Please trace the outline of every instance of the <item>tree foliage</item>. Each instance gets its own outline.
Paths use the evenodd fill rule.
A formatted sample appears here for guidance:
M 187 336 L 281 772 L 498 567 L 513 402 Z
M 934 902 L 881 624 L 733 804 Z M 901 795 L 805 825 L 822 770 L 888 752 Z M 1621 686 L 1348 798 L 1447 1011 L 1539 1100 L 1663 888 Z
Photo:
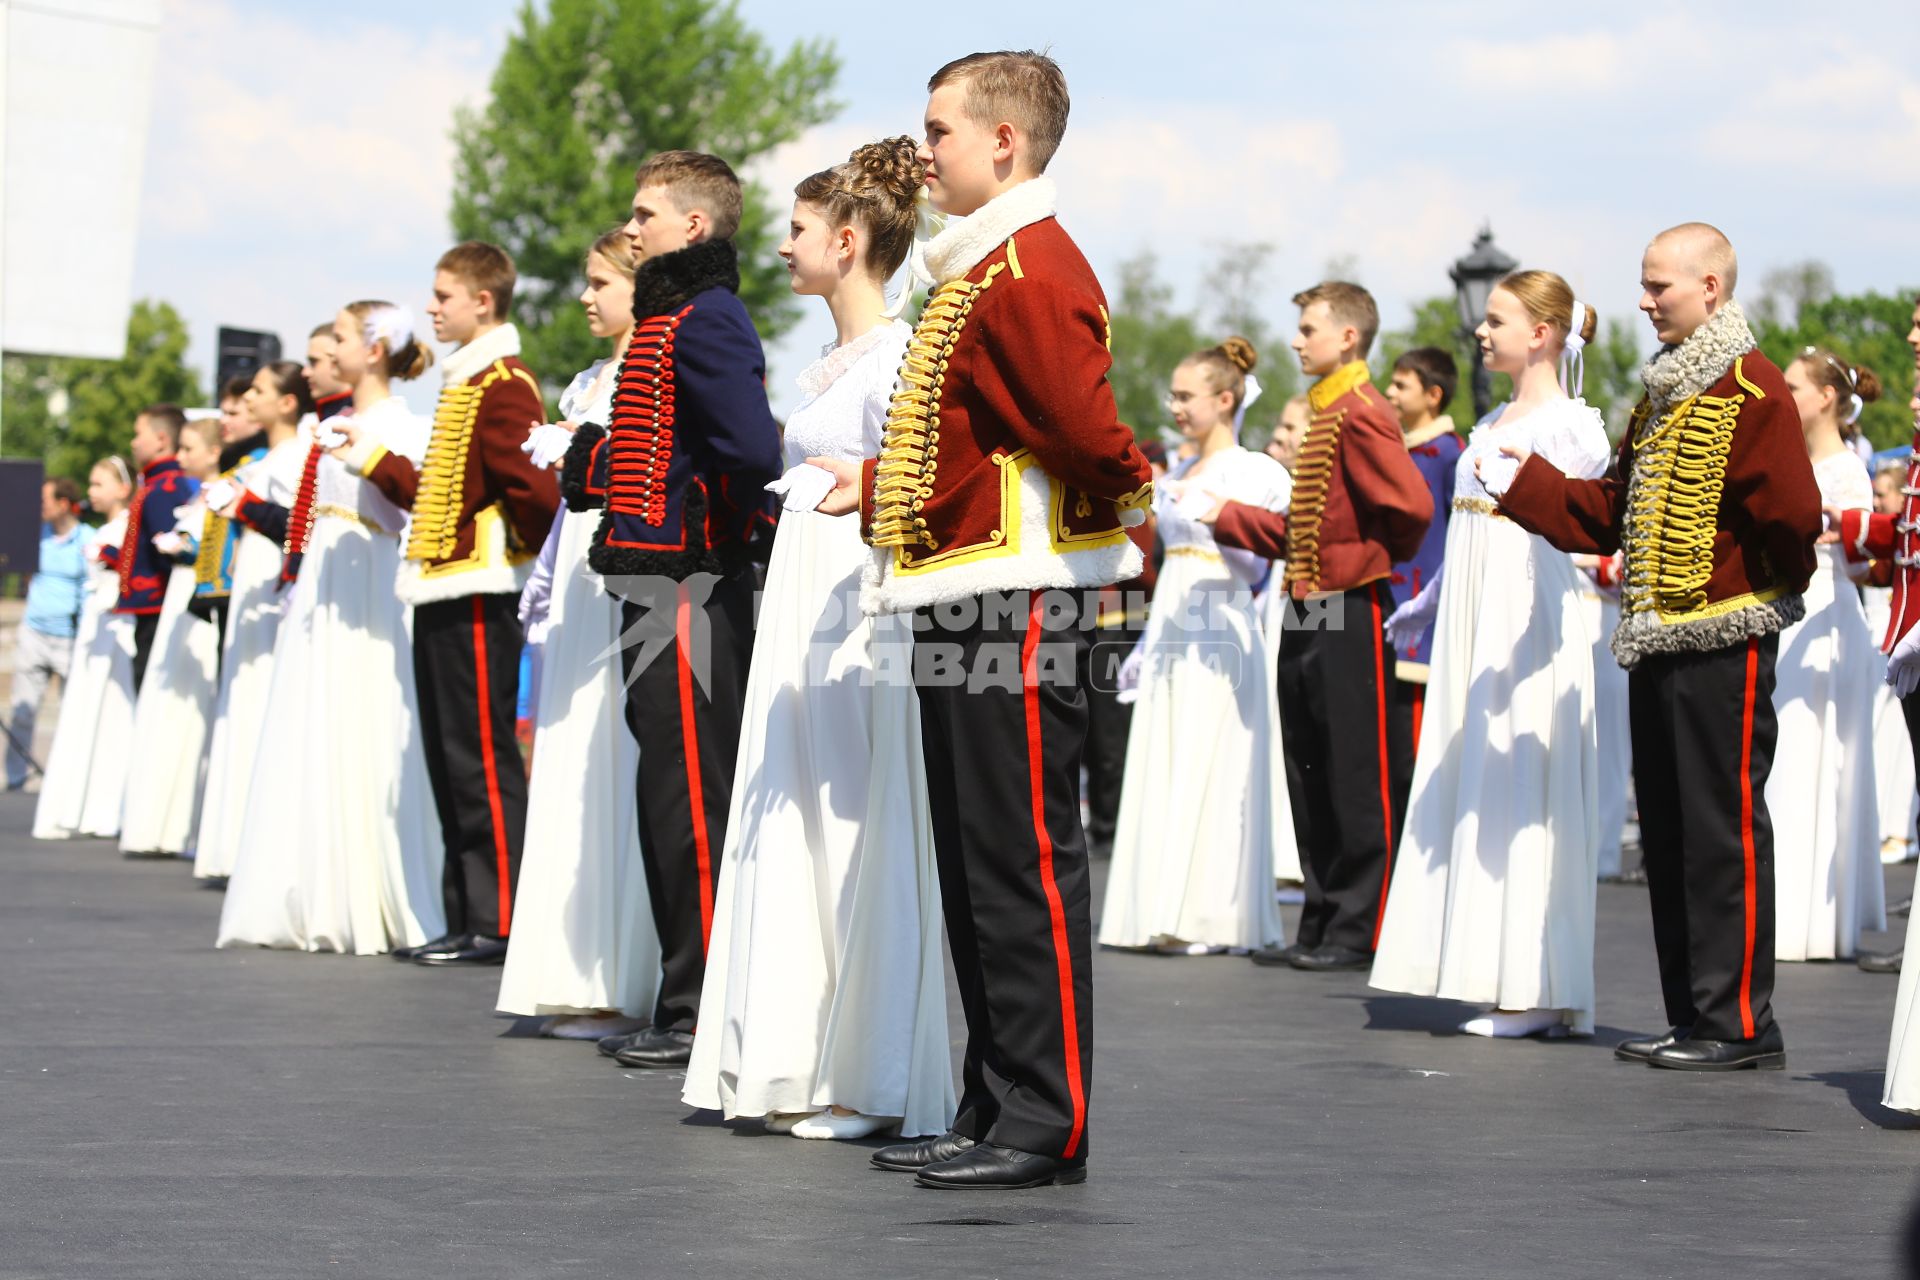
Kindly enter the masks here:
M 1242 441 L 1255 448 L 1269 436 L 1282 407 L 1298 386 L 1296 362 L 1286 343 L 1287 334 L 1270 323 L 1262 304 L 1270 294 L 1268 275 L 1274 247 L 1263 243 L 1222 244 L 1199 284 L 1204 306 L 1196 312 L 1177 305 L 1175 287 L 1161 277 L 1156 255 L 1146 250 L 1123 262 L 1111 298 L 1113 368 L 1110 377 L 1122 418 L 1144 440 L 1171 430 L 1171 417 L 1164 405 L 1172 372 L 1185 357 L 1234 335 L 1246 337 L 1260 355 L 1256 373 L 1263 387 L 1262 398 L 1248 411 Z
M 636 167 L 653 152 L 681 148 L 718 154 L 742 174 L 753 161 L 839 110 L 830 95 L 840 64 L 828 43 L 806 41 L 778 55 L 742 21 L 732 0 L 551 0 L 543 14 L 526 2 L 493 76 L 487 107 L 458 113 L 453 133 L 458 155 L 451 219 L 455 237 L 500 243 L 515 257 L 520 279 L 514 309 L 528 361 L 552 388 L 606 352 L 591 336 L 578 303 L 582 258 L 596 236 L 628 218 Z M 741 294 L 765 340 L 784 332 L 798 316 L 783 267 L 773 252 L 788 204 L 749 182 L 738 243 L 742 270 Z
M 1911 328 L 1915 297 L 1920 297 L 1920 289 L 1906 289 L 1893 296 L 1874 293 L 1801 297 L 1789 294 L 1778 304 L 1757 306 L 1756 335 L 1764 352 L 1783 368 L 1808 346 L 1816 346 L 1832 351 L 1838 358 L 1873 369 L 1885 386 L 1879 402 L 1867 405 L 1859 425 L 1876 449 L 1904 447 L 1912 442 L 1914 422 L 1908 406 L 1915 384 L 1914 355 L 1904 339 Z
M 67 476 L 83 483 L 92 464 L 107 454 L 126 453 L 135 416 L 148 405 L 161 402 L 189 406 L 204 402 L 198 374 L 185 363 L 190 338 L 183 317 L 168 303 L 143 300 L 134 304 L 129 317 L 126 355 L 118 361 L 8 354 L 4 361 L 4 405 L 0 409 L 0 446 L 9 457 L 41 457 L 50 476 Z

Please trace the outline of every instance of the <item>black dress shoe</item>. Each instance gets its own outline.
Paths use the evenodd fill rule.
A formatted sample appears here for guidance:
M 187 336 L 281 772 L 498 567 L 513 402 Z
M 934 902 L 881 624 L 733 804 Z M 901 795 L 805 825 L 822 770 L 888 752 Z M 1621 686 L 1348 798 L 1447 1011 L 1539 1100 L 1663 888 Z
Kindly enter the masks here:
M 615 1053 L 612 1057 L 622 1066 L 643 1069 L 668 1069 L 685 1066 L 689 1063 L 694 1035 L 690 1032 L 649 1028 L 638 1033 L 634 1044 Z
M 1674 1070 L 1716 1072 L 1750 1069 L 1781 1070 L 1785 1065 L 1784 1040 L 1776 1022 L 1754 1039 L 1725 1041 L 1697 1038 L 1684 1039 L 1654 1051 L 1647 1060 L 1650 1066 Z
M 478 966 L 503 964 L 507 953 L 508 939 L 483 935 L 474 935 L 456 940 L 458 945 L 452 945 L 442 948 L 423 948 L 412 957 L 415 963 L 428 966 L 474 965 Z
M 596 1043 L 597 1051 L 603 1056 L 614 1058 L 622 1051 L 633 1046 L 641 1041 L 652 1028 L 648 1027 L 634 1032 L 601 1037 Z
M 1690 1034 L 1691 1027 L 1675 1026 L 1662 1035 L 1629 1039 L 1618 1044 L 1613 1053 L 1621 1060 L 1645 1063 L 1654 1051 L 1671 1045 L 1686 1038 Z
M 397 960 L 410 961 L 420 954 L 431 951 L 446 951 L 466 946 L 470 936 L 462 934 L 446 934 L 418 945 L 398 947 L 392 950 L 390 954 Z
M 1886 974 L 1897 974 L 1901 972 L 1903 951 L 1895 951 L 1888 953 L 1861 953 L 1857 959 L 1857 967 L 1864 972 Z
M 981 1189 L 994 1190 L 1023 1189 L 1056 1184 L 1084 1183 L 1087 1175 L 1085 1158 L 1070 1160 L 1027 1152 L 1004 1146 L 981 1144 L 972 1147 L 951 1159 L 926 1166 L 918 1171 L 916 1178 L 918 1185 L 941 1189 Z
M 1371 968 L 1373 961 L 1372 953 L 1331 943 L 1293 956 L 1286 962 L 1296 969 L 1313 972 L 1324 972 L 1366 970 Z
M 950 1160 L 975 1146 L 975 1140 L 950 1131 L 940 1136 L 887 1146 L 873 1153 L 871 1163 L 874 1167 L 888 1171 L 915 1172 L 930 1165 Z
M 1297 942 L 1289 945 L 1277 947 L 1270 946 L 1257 949 L 1248 954 L 1251 962 L 1257 965 L 1271 967 L 1290 966 L 1296 957 L 1304 954 L 1310 949 Z

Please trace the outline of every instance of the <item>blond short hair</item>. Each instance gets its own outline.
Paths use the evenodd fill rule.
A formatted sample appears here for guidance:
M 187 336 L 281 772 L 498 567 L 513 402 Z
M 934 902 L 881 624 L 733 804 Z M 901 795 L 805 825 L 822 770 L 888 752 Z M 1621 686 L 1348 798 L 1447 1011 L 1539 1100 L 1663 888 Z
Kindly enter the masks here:
M 741 184 L 734 170 L 718 156 L 685 150 L 668 150 L 653 155 L 635 171 L 636 187 L 658 186 L 664 188 L 681 214 L 699 210 L 706 214 L 711 224 L 713 239 L 730 239 L 737 233 L 743 217 L 743 197 Z
M 946 85 L 964 86 L 963 109 L 971 121 L 989 130 L 1004 122 L 1012 124 L 1028 143 L 1027 158 L 1035 173 L 1043 173 L 1063 138 L 1071 108 L 1065 76 L 1058 64 L 1046 55 L 1029 50 L 974 53 L 950 62 L 939 69 L 928 82 L 929 94 Z
M 1327 281 L 1294 295 L 1292 303 L 1303 309 L 1317 302 L 1325 303 L 1333 320 L 1340 325 L 1353 327 L 1357 334 L 1358 355 L 1363 359 L 1368 355 L 1379 328 L 1379 315 L 1376 302 L 1367 290 L 1358 285 L 1342 281 Z

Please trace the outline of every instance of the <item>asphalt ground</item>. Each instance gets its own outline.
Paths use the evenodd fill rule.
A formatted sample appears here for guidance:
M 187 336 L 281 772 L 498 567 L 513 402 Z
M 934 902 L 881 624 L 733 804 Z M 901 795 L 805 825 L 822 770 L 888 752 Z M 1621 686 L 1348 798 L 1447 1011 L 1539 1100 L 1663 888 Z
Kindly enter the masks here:
M 1371 992 L 1361 976 L 1261 970 L 1240 959 L 1098 954 L 1091 1176 L 1086 1185 L 1019 1193 L 940 1193 L 868 1168 L 861 1146 L 797 1141 L 684 1108 L 677 1074 L 622 1071 L 583 1043 L 545 1040 L 491 1012 L 499 971 L 434 971 L 377 958 L 213 950 L 220 895 L 195 885 L 185 863 L 125 861 L 107 842 L 36 843 L 27 838 L 32 796 L 0 799 L 0 1277 L 365 1277 L 1326 1276 L 1891 1276 L 1920 1178 L 1920 1121 L 1878 1107 L 1896 982 L 1841 964 L 1783 965 L 1776 1002 L 1789 1046 L 1788 1071 L 1707 1078 L 1615 1062 L 1610 1045 L 1660 1023 L 1645 892 L 1625 885 L 1599 888 L 1599 1033 L 1592 1042 L 1490 1042 L 1454 1034 L 1465 1007 Z M 1889 873 L 1891 898 L 1912 890 L 1910 868 Z

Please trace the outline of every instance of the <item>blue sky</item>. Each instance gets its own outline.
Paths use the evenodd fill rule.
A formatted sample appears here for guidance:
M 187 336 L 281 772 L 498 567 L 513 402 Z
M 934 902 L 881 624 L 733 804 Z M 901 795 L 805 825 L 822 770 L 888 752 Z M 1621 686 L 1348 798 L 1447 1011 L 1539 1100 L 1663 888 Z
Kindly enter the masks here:
M 777 191 L 871 137 L 916 129 L 928 73 L 947 58 L 981 47 L 1051 46 L 1073 86 L 1073 118 L 1056 164 L 1063 220 L 1104 275 L 1146 247 L 1190 302 L 1206 265 L 1223 243 L 1272 243 L 1271 316 L 1290 320 L 1285 298 L 1341 259 L 1379 296 L 1387 325 L 1404 324 L 1408 302 L 1448 291 L 1446 268 L 1484 220 L 1525 264 L 1559 270 L 1607 317 L 1632 315 L 1640 246 L 1660 227 L 1695 217 L 1720 223 L 1736 241 L 1749 293 L 1771 268 L 1812 257 L 1829 263 L 1843 291 L 1920 284 L 1920 63 L 1920 6 L 1906 0 L 1549 6 L 1539 3 L 1155 3 L 818 6 L 748 0 L 741 13 L 775 44 L 826 36 L 842 53 L 841 116 L 761 163 L 755 174 Z M 408 3 L 170 0 L 164 23 L 134 291 L 179 304 L 194 329 L 196 363 L 210 369 L 216 324 L 277 329 L 293 348 L 344 299 L 378 295 L 422 306 L 433 260 L 445 245 L 451 109 L 481 103 L 518 0 Z M 775 406 L 793 403 L 792 379 L 832 331 L 819 308 L 771 351 Z M 931 30 L 908 26 L 921 12 L 939 15 Z

